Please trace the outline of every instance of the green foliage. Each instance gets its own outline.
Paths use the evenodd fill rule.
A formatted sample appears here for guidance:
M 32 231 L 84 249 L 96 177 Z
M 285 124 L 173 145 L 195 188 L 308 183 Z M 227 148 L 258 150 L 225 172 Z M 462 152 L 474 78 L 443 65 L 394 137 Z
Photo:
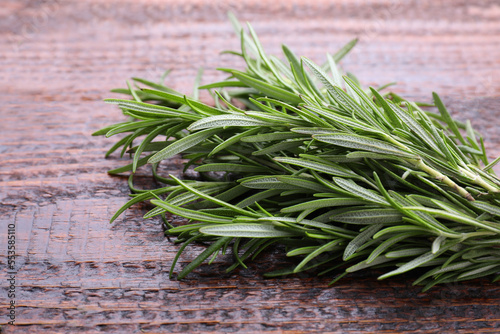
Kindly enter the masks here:
M 183 244 L 174 260 L 173 267 L 186 247 L 195 242 L 209 243 L 207 249 L 180 272 L 178 278 L 183 278 L 210 257 L 210 262 L 231 246 L 235 262 L 228 270 L 241 266 L 275 243 L 284 245 L 288 256 L 302 257 L 296 267 L 265 274 L 270 277 L 323 267 L 322 275 L 334 270 L 344 270 L 344 274 L 372 267 L 389 268 L 382 279 L 420 268 L 427 268 L 427 272 L 414 282 L 428 289 L 436 284 L 494 275 L 500 273 L 500 180 L 491 169 L 500 159 L 488 162 L 483 140 L 470 124 L 454 120 L 436 93 L 432 97 L 440 114 L 422 110 L 418 104 L 394 94 L 383 94 L 373 88 L 364 91 L 352 74 L 342 76 L 337 64 L 358 41 L 354 39 L 320 66 L 307 58 L 300 58 L 284 45 L 285 61 L 267 55 L 252 28 L 247 33 L 232 15 L 231 20 L 241 41 L 241 52 L 229 52 L 242 58 L 246 65 L 246 71 L 221 68 L 229 76 L 222 81 L 200 86 L 201 70 L 196 80 L 194 95 L 188 97 L 164 85 L 137 78 L 133 78 L 135 86 L 113 91 L 131 96 L 131 100 L 107 99 L 107 103 L 117 104 L 129 121 L 107 126 L 93 135 L 123 135 L 105 156 L 121 148 L 121 155 L 130 152 L 132 163 L 108 172 L 113 175 L 131 171 L 130 185 L 135 194 L 110 220 L 114 221 L 128 207 L 147 200 L 155 207 L 144 217 L 172 214 L 186 218 L 189 223 L 167 229 L 167 234 L 176 235 Z M 200 178 L 196 181 L 158 175 L 158 164 L 179 154 L 184 159 L 186 168 L 193 166 Z M 152 164 L 154 177 L 167 186 L 144 192 L 133 187 L 133 172 L 147 164 Z M 207 89 L 214 98 L 213 105 L 200 102 L 197 89 Z

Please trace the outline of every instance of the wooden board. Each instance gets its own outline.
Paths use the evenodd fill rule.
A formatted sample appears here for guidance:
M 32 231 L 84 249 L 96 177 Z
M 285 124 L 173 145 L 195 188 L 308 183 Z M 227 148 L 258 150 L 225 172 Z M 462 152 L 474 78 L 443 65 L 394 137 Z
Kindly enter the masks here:
M 421 294 L 420 288 L 411 286 L 412 275 L 377 282 L 375 274 L 356 275 L 328 288 L 331 277 L 317 278 L 308 275 L 263 280 L 263 271 L 282 266 L 287 260 L 271 252 L 245 270 L 224 274 L 229 259 L 220 258 L 215 265 L 205 266 L 181 282 L 168 279 L 168 270 L 178 247 L 165 238 L 158 220 L 142 220 L 146 206 L 133 207 L 112 226 L 107 221 L 128 198 L 126 178 L 108 176 L 105 171 L 123 164 L 116 155 L 106 160 L 102 157 L 113 141 L 89 135 L 103 126 L 122 119 L 119 110 L 102 102 L 111 88 L 125 86 L 125 80 L 133 76 L 157 80 L 165 69 L 174 69 L 167 83 L 188 94 L 197 68 L 206 67 L 204 83 L 224 77 L 214 67 L 244 66 L 234 57 L 218 52 L 240 47 L 224 14 L 231 9 L 243 20 L 250 20 L 269 53 L 279 54 L 282 41 L 298 53 L 321 63 L 325 52 L 333 52 L 353 37 L 360 37 L 360 44 L 341 65 L 357 75 L 366 86 L 398 81 L 395 91 L 415 99 L 430 101 L 431 91 L 438 91 L 456 118 L 469 119 L 484 134 L 491 159 L 500 154 L 500 6 L 498 1 L 361 1 L 245 1 L 235 4 L 228 1 L 98 1 L 31 1 L 3 0 L 0 9 L 0 262 L 0 323 L 6 333 L 56 333 L 79 332 L 133 333 L 154 332 L 363 332 L 500 332 L 500 286 L 485 280 L 445 285 Z M 7 224 L 16 225 L 16 326 L 7 326 Z M 192 248 L 181 257 L 181 268 L 203 248 Z M 163 169 L 180 174 L 180 162 L 173 158 Z M 146 177 L 143 186 L 156 186 Z

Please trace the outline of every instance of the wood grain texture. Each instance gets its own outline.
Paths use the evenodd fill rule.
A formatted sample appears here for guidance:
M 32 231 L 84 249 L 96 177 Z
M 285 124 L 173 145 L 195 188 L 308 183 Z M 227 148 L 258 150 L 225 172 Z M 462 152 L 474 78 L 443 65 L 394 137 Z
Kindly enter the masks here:
M 298 53 L 319 61 L 355 36 L 361 37 L 359 45 L 341 64 L 369 86 L 398 80 L 395 91 L 415 99 L 430 101 L 431 91 L 438 91 L 456 118 L 469 119 L 485 136 L 491 159 L 500 154 L 500 4 L 496 1 L 381 1 L 244 1 L 236 3 L 228 1 L 97 1 L 29 1 L 3 0 L 0 7 L 0 165 L 0 325 L 7 322 L 6 254 L 7 224 L 16 223 L 17 251 L 17 326 L 2 326 L 6 333 L 39 333 L 97 332 L 116 333 L 217 332 L 361 332 L 498 333 L 500 329 L 500 287 L 484 279 L 438 287 L 425 294 L 411 284 L 412 275 L 377 282 L 375 274 L 356 275 L 328 288 L 330 277 L 318 278 L 306 275 L 264 280 L 261 276 L 264 271 L 284 265 L 288 260 L 271 251 L 245 270 L 223 275 L 228 259 L 220 258 L 215 265 L 203 267 L 181 282 L 168 279 L 168 270 L 178 247 L 164 237 L 159 221 L 141 219 L 147 208 L 136 205 L 113 225 L 107 223 L 112 214 L 126 201 L 129 193 L 125 178 L 107 176 L 106 171 L 124 163 L 115 156 L 106 160 L 102 157 L 112 141 L 89 136 L 93 131 L 122 118 L 118 109 L 102 103 L 110 88 L 123 87 L 126 79 L 133 76 L 157 79 L 165 69 L 174 68 L 168 84 L 187 94 L 198 67 L 205 67 L 205 83 L 223 77 L 213 69 L 219 66 L 243 66 L 235 57 L 217 54 L 222 50 L 239 48 L 224 14 L 231 9 L 243 20 L 251 21 L 267 51 L 278 55 L 282 41 Z M 180 257 L 182 267 L 203 248 L 195 246 Z M 180 173 L 180 161 L 173 159 L 163 166 L 165 172 Z M 149 178 L 143 177 L 144 187 L 155 187 Z

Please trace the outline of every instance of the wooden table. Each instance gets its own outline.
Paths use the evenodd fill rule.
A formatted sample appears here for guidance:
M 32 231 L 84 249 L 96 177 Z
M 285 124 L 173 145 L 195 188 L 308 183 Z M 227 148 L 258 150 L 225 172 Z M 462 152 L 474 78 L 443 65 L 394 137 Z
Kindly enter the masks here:
M 327 285 L 331 278 L 297 277 L 264 280 L 261 273 L 287 260 L 270 253 L 245 270 L 226 275 L 222 272 L 228 262 L 222 258 L 213 266 L 205 266 L 181 282 L 168 279 L 168 270 L 178 247 L 164 237 L 159 221 L 141 219 L 147 208 L 137 205 L 111 226 L 108 218 L 129 198 L 126 178 L 108 176 L 105 171 L 123 164 L 116 156 L 106 160 L 102 157 L 113 141 L 89 136 L 94 130 L 123 118 L 117 109 L 102 102 L 111 88 L 125 86 L 125 79 L 135 76 L 156 80 L 166 68 L 174 69 L 167 84 L 187 94 L 199 66 L 206 68 L 204 82 L 210 82 L 223 77 L 213 69 L 219 66 L 243 66 L 236 58 L 218 52 L 239 47 L 224 13 L 231 9 L 243 20 L 250 20 L 269 53 L 279 54 L 281 41 L 300 54 L 321 62 L 326 51 L 332 52 L 357 35 L 361 41 L 352 54 L 341 63 L 346 70 L 356 73 L 365 86 L 397 81 L 396 91 L 416 100 L 430 101 L 431 91 L 438 91 L 458 119 L 469 118 L 485 136 L 491 159 L 500 154 L 500 4 L 496 1 L 382 1 L 244 1 L 234 5 L 227 1 L 147 1 L 115 0 L 67 1 L 56 0 L 34 1 L 2 0 L 0 8 L 0 262 L 0 325 L 8 322 L 7 245 L 8 224 L 16 224 L 16 327 L 1 325 L 5 333 L 36 333 L 101 332 L 112 333 L 176 332 L 373 332 L 500 333 L 500 285 L 481 280 L 442 286 L 425 293 L 411 286 L 412 274 L 381 282 L 372 273 L 345 279 L 331 288 Z M 193 247 L 181 257 L 182 267 L 199 252 L 201 247 Z M 179 172 L 179 160 L 173 159 L 169 165 L 172 172 Z M 148 179 L 144 186 L 155 186 Z

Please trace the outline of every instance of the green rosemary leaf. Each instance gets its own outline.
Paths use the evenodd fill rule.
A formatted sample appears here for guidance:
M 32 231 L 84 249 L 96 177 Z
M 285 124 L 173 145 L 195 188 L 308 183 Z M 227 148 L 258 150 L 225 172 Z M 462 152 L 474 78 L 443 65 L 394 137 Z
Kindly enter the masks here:
M 143 217 L 144 219 L 148 219 L 159 215 L 164 213 L 167 211 L 164 209 L 159 207 L 155 207 L 146 213 Z
M 297 133 L 291 132 L 268 132 L 270 133 L 265 133 L 246 137 L 241 139 L 241 141 L 246 142 L 258 142 L 275 141 L 288 139 L 301 138 L 304 136 L 302 135 Z
M 389 203 L 381 196 L 377 194 L 373 191 L 362 187 L 356 184 L 353 180 L 336 177 L 332 180 L 340 187 L 350 192 L 354 196 L 367 201 L 383 205 L 389 205 Z
M 167 100 L 182 104 L 185 104 L 187 99 L 193 106 L 209 114 L 216 115 L 223 114 L 223 111 L 213 107 L 211 107 L 198 101 L 194 100 L 182 95 L 166 92 L 155 90 L 147 89 L 143 89 L 143 93 L 144 92 L 158 96 Z
M 198 120 L 200 116 L 184 112 L 183 112 L 178 109 L 146 103 L 135 101 L 115 99 L 106 99 L 105 102 L 111 104 L 115 104 L 123 109 L 135 111 L 139 115 L 145 116 L 151 118 L 159 118 L 178 117 L 193 120 Z
M 206 225 L 210 223 L 194 223 L 190 224 L 182 225 L 172 228 L 168 229 L 166 232 L 167 235 L 178 235 L 181 240 L 184 234 L 189 235 L 199 235 L 198 231 L 200 227 L 208 226 Z
M 154 130 L 150 132 L 135 151 L 133 162 L 133 167 L 131 171 L 135 173 L 137 168 L 141 153 L 143 152 L 149 143 L 161 133 L 166 131 L 167 129 L 172 127 L 172 125 L 170 124 L 164 124 L 166 125 L 159 126 Z
M 408 238 L 415 237 L 422 235 L 426 235 L 426 231 L 420 228 L 416 228 L 412 230 L 405 229 L 407 230 L 403 232 L 389 238 L 377 246 L 370 254 L 366 260 L 366 264 L 370 264 L 376 261 L 381 255 L 383 253 L 391 247 L 396 244 Z M 381 235 L 376 233 L 373 237 L 375 239 Z
M 164 120 L 155 120 L 153 121 L 140 121 L 117 126 L 106 133 L 106 137 L 110 137 L 112 136 L 120 133 L 133 131 L 139 129 L 147 128 L 147 127 L 159 125 L 165 122 Z
M 253 152 L 252 155 L 259 156 L 265 155 L 273 153 L 282 151 L 286 151 L 295 149 L 304 144 L 304 138 L 294 138 L 296 139 L 292 139 L 285 141 L 279 142 L 262 149 Z
M 213 243 L 207 248 L 194 260 L 187 265 L 181 272 L 177 277 L 179 280 L 182 279 L 201 264 L 205 260 L 210 256 L 215 253 L 219 251 L 223 246 L 225 244 L 231 241 L 234 238 L 228 237 L 222 237 Z
M 98 130 L 93 133 L 92 132 L 92 136 L 97 136 L 104 135 L 113 129 L 120 126 L 125 125 L 131 123 L 129 122 L 121 122 L 123 123 L 119 123 L 107 126 Z
M 236 172 L 234 173 L 243 172 L 256 173 L 261 172 L 265 172 L 269 170 L 268 168 L 258 166 L 250 165 L 239 164 L 227 163 L 212 163 L 210 164 L 206 164 L 196 167 L 194 170 L 198 172 L 208 172 L 219 171 Z
M 424 247 L 414 247 L 416 248 L 411 248 L 400 250 L 388 252 L 385 255 L 385 257 L 393 259 L 394 258 L 411 257 L 418 256 L 428 251 L 428 248 Z
M 169 141 L 159 141 L 151 142 L 145 145 L 143 152 L 147 152 L 160 151 L 174 142 L 171 140 Z M 138 146 L 136 146 L 131 148 L 126 152 L 129 153 L 134 153 L 138 150 Z M 185 125 L 182 126 L 185 127 Z
M 401 127 L 405 124 L 404 120 L 398 117 L 396 113 L 395 108 L 393 109 L 389 104 L 378 92 L 378 91 L 371 87 L 370 88 L 370 89 L 372 93 L 385 111 L 389 118 L 392 126 L 400 128 Z
M 325 187 L 317 182 L 313 179 L 310 180 L 303 178 L 291 176 L 278 175 L 280 176 L 276 176 L 277 181 L 287 184 L 305 189 L 312 190 L 317 192 L 328 191 L 328 188 Z M 299 189 L 298 189 L 300 191 L 304 191 Z
M 130 134 L 117 141 L 105 154 L 106 159 L 108 157 L 115 151 L 122 146 L 129 142 L 130 142 L 130 138 L 134 135 L 132 134 Z M 126 145 L 125 147 L 127 147 Z
M 358 117 L 372 126 L 382 131 L 387 131 L 387 126 L 383 125 L 385 118 L 376 117 L 372 112 L 365 107 L 366 106 L 361 105 L 339 87 L 334 87 L 335 93 L 330 94 L 333 98 L 339 105 L 343 109 L 350 112 L 353 116 L 354 119 Z
M 302 247 L 294 249 L 286 253 L 286 256 L 289 257 L 301 255 L 309 254 L 316 250 L 317 250 L 318 246 L 305 246 L 307 247 Z
M 397 106 L 389 106 L 404 124 L 411 130 L 430 148 L 434 151 L 438 152 L 440 151 L 438 147 L 429 133 L 410 115 L 406 111 L 402 109 Z
M 439 236 L 437 237 L 436 237 L 432 244 L 431 251 L 434 254 L 438 252 L 440 248 L 442 243 L 446 240 L 446 237 L 444 236 Z
M 257 189 L 286 189 L 290 190 L 297 189 L 297 186 L 296 186 L 282 182 L 275 176 L 261 176 L 249 178 L 239 182 L 244 186 L 248 188 Z
M 390 262 L 394 260 L 384 256 L 380 256 L 371 262 L 366 261 L 362 261 L 357 264 L 347 268 L 345 272 L 350 273 L 368 268 L 388 262 Z
M 275 221 L 287 223 L 293 223 L 296 225 L 302 225 L 308 227 L 317 228 L 325 231 L 332 232 L 336 235 L 342 238 L 350 239 L 354 238 L 355 234 L 354 232 L 340 227 L 323 223 L 316 220 L 309 220 L 305 219 L 298 221 L 292 217 L 287 217 L 276 216 L 272 217 L 265 217 L 259 218 L 259 220 L 266 221 Z
M 397 223 L 402 221 L 402 214 L 398 210 L 391 208 L 383 208 L 378 209 L 364 209 L 348 211 L 346 212 L 331 216 L 330 217 L 331 220 L 350 224 L 358 224 L 365 225 L 383 223 L 385 224 L 390 223 Z
M 432 94 L 433 94 L 434 103 L 437 107 L 443 119 L 456 137 L 464 145 L 466 145 L 465 141 L 457 126 L 455 121 L 454 121 L 444 105 L 441 100 L 437 93 L 433 92 Z
M 168 197 L 168 203 L 174 206 L 180 206 L 185 205 L 191 202 L 199 200 L 199 195 L 189 192 L 184 192 L 179 195 L 175 196 L 171 196 L 173 193 Z M 208 195 L 217 194 L 231 186 L 231 184 L 226 182 L 222 182 L 222 184 L 208 185 L 196 188 L 200 191 Z M 219 199 L 221 198 L 216 197 Z
M 317 78 L 321 81 L 328 91 L 335 95 L 335 91 L 334 87 L 335 85 L 334 81 L 330 78 L 328 76 L 320 67 L 310 60 L 304 57 L 301 57 L 302 61 L 309 67 Z
M 169 192 L 173 190 L 170 188 L 158 188 L 160 189 L 151 190 L 151 191 L 140 194 L 130 200 L 125 204 L 114 214 L 110 220 L 110 223 L 113 223 L 122 213 L 133 205 L 149 199 L 153 198 L 158 195 L 164 194 Z
M 198 221 L 213 223 L 231 223 L 233 220 L 223 217 L 214 215 L 186 209 L 176 206 L 164 201 L 158 200 L 151 200 L 151 203 L 171 213 L 188 219 L 192 219 Z
M 138 82 L 155 89 L 161 91 L 168 92 L 174 94 L 179 94 L 179 93 L 172 89 L 163 85 L 159 84 L 140 78 L 134 78 L 133 76 L 132 80 L 135 80 L 133 81 Z M 171 71 L 166 71 L 167 75 Z
M 485 171 L 488 171 L 492 169 L 496 164 L 498 164 L 499 161 L 500 163 L 500 156 L 498 157 L 482 169 Z
M 384 154 L 372 152 L 360 151 L 354 151 L 345 155 L 346 159 L 358 160 L 367 158 L 377 160 L 401 160 L 401 158 L 393 156 L 393 155 Z
M 310 127 L 312 128 L 293 128 L 289 130 L 296 133 L 312 135 L 323 134 L 334 134 L 338 133 L 338 130 L 330 128 L 314 127 Z
M 148 161 L 148 163 L 156 163 L 162 160 L 167 159 L 192 147 L 198 144 L 208 138 L 220 131 L 217 129 L 206 129 L 201 131 L 193 133 L 179 140 L 174 142 L 167 147 L 160 151 L 154 154 Z
M 379 277 L 380 280 L 399 274 L 404 273 L 411 270 L 416 268 L 434 259 L 459 242 L 459 240 L 454 240 L 449 242 L 446 246 L 443 246 L 437 253 L 428 252 L 422 255 L 421 255 L 396 269 Z
M 391 235 L 392 234 L 400 233 L 417 232 L 426 233 L 430 234 L 428 229 L 424 227 L 412 225 L 395 225 L 397 226 L 393 226 L 387 227 L 382 230 L 378 232 L 374 235 L 374 239 L 376 239 L 386 235 L 387 234 Z
M 187 190 L 198 195 L 200 197 L 207 200 L 211 201 L 216 204 L 227 208 L 232 210 L 239 214 L 246 215 L 251 217 L 255 217 L 257 218 L 261 216 L 260 214 L 256 214 L 238 207 L 231 204 L 218 199 L 211 196 L 209 196 L 199 191 L 178 179 L 174 176 L 170 175 L 171 178 L 175 180 L 178 184 Z
M 398 209 L 407 217 L 409 217 L 414 220 L 417 224 L 429 229 L 440 235 L 446 235 L 452 238 L 457 238 L 462 236 L 461 233 L 455 232 L 447 227 L 425 211 L 426 208 L 420 207 L 425 209 L 423 210 L 409 210 L 403 207 L 409 207 L 412 205 L 418 205 L 418 202 L 412 200 L 408 197 L 404 197 L 401 195 L 393 191 L 389 191 L 391 197 L 399 204 Z
M 213 149 L 206 157 L 210 157 L 217 153 L 226 149 L 238 143 L 239 140 L 243 141 L 255 133 L 259 131 L 259 128 L 254 128 L 234 135 L 221 143 L 214 148 Z
M 218 101 L 218 99 L 222 101 L 229 109 L 227 111 L 228 113 L 241 114 L 242 114 L 246 111 L 242 109 L 237 107 L 229 101 L 231 98 L 230 96 L 226 96 L 229 98 L 224 97 L 219 91 L 215 91 L 215 96 L 214 98 L 217 103 L 216 104 L 217 108 L 226 110 L 224 109 Z M 224 95 L 228 95 L 230 94 L 226 94 Z M 225 90 L 224 93 L 226 93 Z
M 142 101 L 139 97 L 136 92 L 136 90 L 134 90 L 130 84 L 130 82 L 128 81 L 126 81 L 128 89 L 129 89 L 130 95 L 132 95 L 134 99 L 138 102 L 142 102 Z
M 215 88 L 232 87 L 246 87 L 247 85 L 239 81 L 229 80 L 225 80 L 227 81 L 222 81 L 214 83 L 203 85 L 198 88 L 201 89 L 211 89 Z
M 200 229 L 200 232 L 204 234 L 218 236 L 242 237 L 253 238 L 272 238 L 287 237 L 296 236 L 296 234 L 287 230 L 281 230 L 272 225 L 260 224 L 248 224 L 238 223 L 236 224 L 212 225 Z
M 276 68 L 278 73 L 283 77 L 283 80 L 280 82 L 290 89 L 293 90 L 295 85 L 293 82 L 293 74 L 288 65 L 280 59 L 275 56 L 271 55 L 270 54 L 269 59 L 274 67 Z
M 354 39 L 350 41 L 340 49 L 332 56 L 333 60 L 337 63 L 345 57 L 352 49 L 357 44 L 358 40 L 356 37 L 355 39 Z
M 332 75 L 332 80 L 336 86 L 341 87 L 342 87 L 342 78 L 341 74 L 340 74 L 336 64 L 335 65 L 335 61 L 331 55 L 327 53 L 326 56 L 327 56 L 327 60 L 328 66 Z
M 363 200 L 350 198 L 346 198 L 338 197 L 340 198 L 322 199 L 309 201 L 288 207 L 281 209 L 281 212 L 285 213 L 289 213 L 301 211 L 313 208 L 320 208 L 340 206 L 354 205 L 358 205 L 367 204 L 367 202 Z
M 142 101 L 159 101 L 160 99 L 156 96 L 145 93 L 139 90 L 140 91 L 136 91 L 136 93 Z M 111 89 L 110 92 L 120 94 L 129 95 L 130 97 L 130 90 L 127 88 L 118 88 L 114 89 Z M 176 106 L 172 103 L 168 103 L 172 106 Z
M 370 226 L 360 233 L 353 239 L 349 243 L 346 247 L 343 254 L 343 260 L 346 261 L 364 244 L 370 239 L 371 239 L 374 234 L 383 227 L 383 224 L 377 223 Z
M 307 123 L 297 117 L 294 117 L 289 115 L 283 116 L 279 114 L 283 114 L 282 113 L 261 104 L 257 102 L 260 106 L 265 107 L 261 109 L 266 109 L 273 110 L 273 113 L 269 112 L 263 112 L 249 111 L 245 112 L 245 115 L 258 119 L 265 121 L 271 121 L 277 124 L 281 125 L 286 124 L 286 126 L 304 126 L 308 125 Z M 251 99 L 251 101 L 257 101 L 252 99 Z
M 413 285 L 415 285 L 419 284 L 428 277 L 435 276 L 452 271 L 460 270 L 468 267 L 472 265 L 473 263 L 469 261 L 462 261 L 447 266 L 443 268 L 438 267 L 431 270 L 426 273 L 418 278 L 418 279 L 414 281 Z
M 261 80 L 256 79 L 242 72 L 235 70 L 223 70 L 230 73 L 239 80 L 249 86 L 259 91 L 264 95 L 278 99 L 282 100 L 289 103 L 296 104 L 302 102 L 299 96 L 282 88 L 268 84 L 268 83 Z
M 344 125 L 342 126 L 347 126 L 353 129 L 358 130 L 375 133 L 380 133 L 380 131 L 362 122 L 352 118 L 342 116 L 332 112 L 332 108 L 318 108 L 314 106 L 305 106 L 306 110 L 309 110 L 326 118 L 327 119 L 334 121 L 337 126 Z
M 316 97 L 322 96 L 315 84 L 312 81 L 304 70 L 300 60 L 286 45 L 282 45 L 283 51 L 290 64 L 291 68 L 293 74 L 296 79 L 298 85 L 308 90 L 310 89 L 311 93 Z
M 500 263 L 495 263 L 497 264 L 485 265 L 487 266 L 482 265 L 478 265 L 475 269 L 467 271 L 461 274 L 457 277 L 457 280 L 470 279 L 481 277 L 492 274 L 497 273 L 500 267 Z
M 500 207 L 490 204 L 486 202 L 479 201 L 475 201 L 471 203 L 474 207 L 475 207 L 489 213 L 490 214 L 497 216 L 500 216 Z
M 282 78 L 273 65 L 269 60 L 263 49 L 263 48 L 257 36 L 257 35 L 252 27 L 249 23 L 247 23 L 248 29 L 256 47 L 260 57 L 263 62 L 266 66 L 272 73 L 278 82 L 282 84 L 283 85 L 285 85 Z
M 325 252 L 328 252 L 333 250 L 338 247 L 336 246 L 343 240 L 341 239 L 338 239 L 331 241 L 319 247 L 318 247 L 302 260 L 295 268 L 293 272 L 295 273 L 300 272 L 302 268 L 312 260 L 320 255 Z
M 188 239 L 179 249 L 177 253 L 172 262 L 171 268 L 169 272 L 169 278 L 172 279 L 173 277 L 173 273 L 175 266 L 177 263 L 177 262 L 185 248 L 197 239 L 198 239 L 202 236 L 199 234 Z
M 374 114 L 379 114 L 381 113 L 378 107 L 374 103 L 372 98 L 370 97 L 362 90 L 358 81 L 356 81 L 348 75 L 347 76 L 343 76 L 344 81 L 351 90 L 355 93 L 356 93 L 359 98 L 365 105 L 369 107 Z
M 230 126 L 246 127 L 253 126 L 272 126 L 276 124 L 272 122 L 268 122 L 257 119 L 253 117 L 242 115 L 219 115 L 215 116 L 207 117 L 193 123 L 187 130 L 194 131 L 204 129 L 209 129 L 220 128 Z
M 313 138 L 319 141 L 344 147 L 384 154 L 414 159 L 418 157 L 416 155 L 402 150 L 395 146 L 376 139 L 373 139 L 358 135 L 337 133 L 338 134 L 319 134 L 313 135 Z
M 467 217 L 466 216 L 448 212 L 446 211 L 423 207 L 405 207 L 402 209 L 416 211 L 428 213 L 438 218 L 443 218 L 451 220 L 456 222 L 473 226 L 491 231 L 495 233 L 500 233 L 500 224 L 491 222 L 480 221 Z
M 131 162 L 131 164 L 111 170 L 108 171 L 108 174 L 114 175 L 129 171 L 130 171 L 133 169 L 133 165 Z M 138 160 L 136 166 L 139 167 L 147 164 L 149 159 L 152 157 L 152 154 Z
M 196 76 L 194 81 L 192 98 L 195 100 L 199 100 L 199 88 L 201 81 L 203 73 L 203 68 L 199 68 L 199 69 Z

